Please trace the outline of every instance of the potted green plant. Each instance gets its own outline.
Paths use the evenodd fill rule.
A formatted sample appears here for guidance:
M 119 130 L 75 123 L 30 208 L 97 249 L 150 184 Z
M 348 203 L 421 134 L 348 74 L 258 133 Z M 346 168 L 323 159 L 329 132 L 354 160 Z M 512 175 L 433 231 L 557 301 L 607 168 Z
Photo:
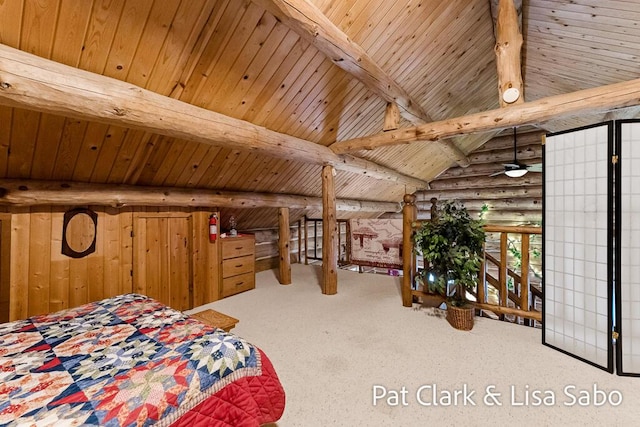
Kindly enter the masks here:
M 432 219 L 424 221 L 414 236 L 415 249 L 421 253 L 424 259 L 425 267 L 420 274 L 420 278 L 428 290 L 441 295 L 447 300 L 447 318 L 452 325 L 461 329 L 469 330 L 473 325 L 474 308 L 468 305 L 467 291 L 475 288 L 481 263 L 485 234 L 482 220 L 471 218 L 466 208 L 461 203 L 454 201 L 447 201 L 432 209 Z M 457 325 L 459 319 L 463 324 Z

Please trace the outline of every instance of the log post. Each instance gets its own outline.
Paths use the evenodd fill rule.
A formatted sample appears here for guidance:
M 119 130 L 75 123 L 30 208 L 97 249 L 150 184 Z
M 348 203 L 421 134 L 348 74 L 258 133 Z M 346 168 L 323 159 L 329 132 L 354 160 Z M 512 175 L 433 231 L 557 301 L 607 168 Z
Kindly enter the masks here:
M 398 129 L 400 120 L 400 112 L 398 106 L 395 102 L 389 102 L 386 107 L 384 119 L 383 131 L 386 131 Z
M 322 168 L 322 187 L 323 209 L 323 234 L 322 239 L 323 243 L 322 250 L 323 260 L 322 264 L 323 270 L 322 294 L 332 295 L 337 293 L 337 282 L 338 252 L 336 235 L 337 231 L 336 208 L 335 187 L 334 183 L 335 167 L 327 165 Z
M 496 43 L 495 48 L 499 90 L 499 99 L 501 107 L 513 104 L 523 103 L 523 84 L 521 72 L 521 50 L 523 42 L 523 38 L 519 26 L 517 10 L 514 4 L 514 0 L 499 0 L 498 13 L 496 25 Z
M 279 280 L 280 284 L 285 285 L 291 284 L 291 274 L 290 251 L 290 239 L 289 216 L 289 208 L 279 208 L 279 238 L 278 242 L 279 246 L 279 254 L 280 258 L 279 263 Z
M 412 286 L 414 279 L 416 267 L 413 239 L 413 223 L 417 218 L 417 211 L 415 203 L 416 196 L 412 194 L 405 194 L 403 200 L 404 200 L 403 215 L 403 271 L 402 296 L 403 307 L 411 307 L 413 302 L 412 293 Z

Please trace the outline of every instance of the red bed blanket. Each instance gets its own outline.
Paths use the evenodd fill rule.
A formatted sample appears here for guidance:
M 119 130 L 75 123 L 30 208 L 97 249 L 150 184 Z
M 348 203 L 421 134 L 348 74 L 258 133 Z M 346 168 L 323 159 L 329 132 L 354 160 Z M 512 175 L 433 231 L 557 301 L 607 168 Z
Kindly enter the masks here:
M 32 425 L 47 426 L 103 425 L 108 426 L 254 426 L 279 420 L 285 405 L 284 392 L 271 363 L 262 351 L 236 335 L 215 329 L 142 295 L 128 294 L 51 314 L 0 325 L 0 426 Z

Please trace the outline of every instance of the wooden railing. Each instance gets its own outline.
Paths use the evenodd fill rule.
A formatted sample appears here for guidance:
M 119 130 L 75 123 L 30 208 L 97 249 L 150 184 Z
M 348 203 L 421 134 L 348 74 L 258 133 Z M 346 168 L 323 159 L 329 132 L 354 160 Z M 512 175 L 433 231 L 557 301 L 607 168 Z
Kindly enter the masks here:
M 479 276 L 479 284 L 471 293 L 476 299 L 475 306 L 480 310 L 486 310 L 494 313 L 504 320 L 506 315 L 515 316 L 521 318 L 525 324 L 531 324 L 530 320 L 542 321 L 541 311 L 536 310 L 536 298 L 542 298 L 542 292 L 530 283 L 530 244 L 532 235 L 540 235 L 542 231 L 541 227 L 527 226 L 506 226 L 486 225 L 484 230 L 488 233 L 500 233 L 499 257 L 495 257 L 485 251 Z M 403 305 L 409 307 L 418 298 L 424 301 L 437 302 L 443 298 L 415 288 L 414 284 L 417 271 L 416 257 L 413 242 L 414 231 L 422 226 L 422 221 L 416 221 L 417 211 L 415 204 L 415 195 L 405 195 L 403 213 L 403 259 L 404 267 L 402 293 Z M 508 267 L 508 238 L 510 234 L 520 235 L 520 274 Z M 495 288 L 498 296 L 497 304 L 490 303 L 488 299 L 489 287 Z M 498 270 L 498 278 L 491 275 L 489 270 Z M 513 291 L 508 288 L 509 276 L 513 283 Z

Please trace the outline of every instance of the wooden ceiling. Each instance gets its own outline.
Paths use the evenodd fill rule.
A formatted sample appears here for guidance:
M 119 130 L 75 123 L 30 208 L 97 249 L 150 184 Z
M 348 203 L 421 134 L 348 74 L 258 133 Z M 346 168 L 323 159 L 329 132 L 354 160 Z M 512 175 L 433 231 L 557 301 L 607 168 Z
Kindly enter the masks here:
M 323 53 L 265 8 L 282 0 L 6 0 L 0 2 L 0 43 L 50 60 L 120 80 L 190 104 L 321 145 L 381 133 L 387 101 Z M 321 192 L 320 165 L 245 150 L 190 141 L 121 126 L 0 105 L 0 178 L 7 178 L 210 189 L 319 196 Z M 307 0 L 386 73 L 435 121 L 499 108 L 491 0 L 401 0 Z M 522 57 L 525 101 L 640 78 L 640 1 L 566 1 L 524 0 L 521 10 L 524 42 Z M 351 153 L 357 157 L 427 182 L 455 163 L 440 142 L 425 141 Z M 402 182 L 376 179 L 340 169 L 335 179 L 338 198 L 400 202 L 405 190 L 413 191 L 417 188 Z M 540 122 L 541 128 L 554 131 L 604 119 L 602 115 Z M 482 145 L 494 132 L 454 138 L 455 147 L 467 154 Z M 400 127 L 416 125 L 402 118 Z M 636 114 L 635 109 L 626 109 L 627 116 Z

